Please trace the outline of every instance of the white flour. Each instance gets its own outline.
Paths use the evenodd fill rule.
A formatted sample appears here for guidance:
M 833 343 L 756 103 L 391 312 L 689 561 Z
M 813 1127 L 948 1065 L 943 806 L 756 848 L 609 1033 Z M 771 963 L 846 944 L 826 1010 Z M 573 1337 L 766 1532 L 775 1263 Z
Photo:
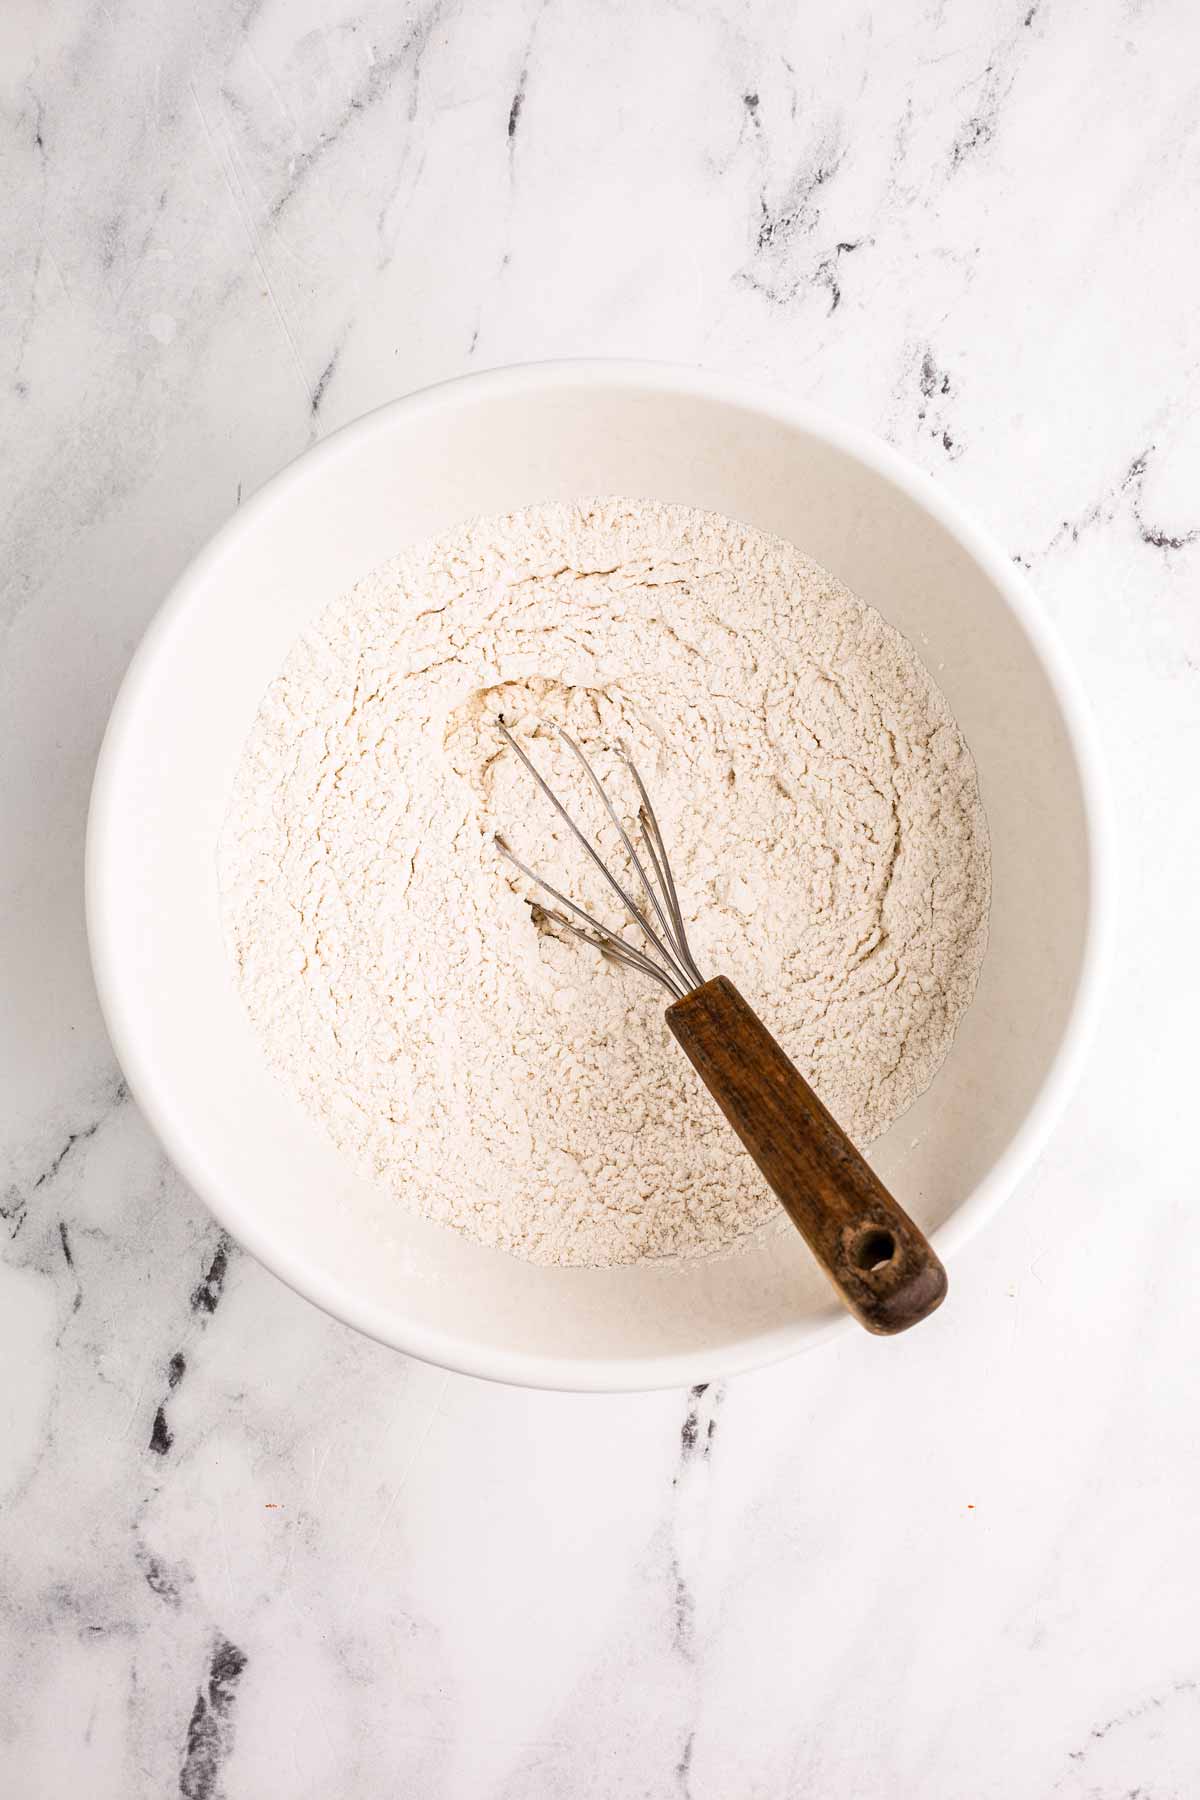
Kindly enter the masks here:
M 945 702 L 909 644 L 833 578 L 786 543 L 710 513 L 609 498 L 478 522 L 394 559 L 337 602 L 297 644 L 265 699 L 244 754 L 222 843 L 222 890 L 241 989 L 271 1062 L 354 1162 L 427 1216 L 535 1262 L 595 1265 L 715 1250 L 771 1216 L 775 1202 L 667 1031 L 660 988 L 534 926 L 521 878 L 497 856 L 492 835 L 613 924 L 615 905 L 491 723 L 499 712 L 577 813 L 595 823 L 577 765 L 537 722 L 559 721 L 612 772 L 603 744 L 626 741 L 659 812 L 700 969 L 733 978 L 850 1134 L 866 1145 L 929 1085 L 972 994 L 986 939 L 990 859 L 973 764 Z

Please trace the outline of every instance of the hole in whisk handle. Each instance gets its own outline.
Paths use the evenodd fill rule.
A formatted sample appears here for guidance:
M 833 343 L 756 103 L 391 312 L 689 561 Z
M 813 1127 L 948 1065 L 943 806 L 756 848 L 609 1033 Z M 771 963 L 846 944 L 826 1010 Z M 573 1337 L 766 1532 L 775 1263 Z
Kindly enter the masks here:
M 898 1246 L 892 1232 L 885 1228 L 867 1225 L 853 1242 L 849 1252 L 851 1261 L 856 1268 L 869 1275 L 887 1267 L 896 1254 Z

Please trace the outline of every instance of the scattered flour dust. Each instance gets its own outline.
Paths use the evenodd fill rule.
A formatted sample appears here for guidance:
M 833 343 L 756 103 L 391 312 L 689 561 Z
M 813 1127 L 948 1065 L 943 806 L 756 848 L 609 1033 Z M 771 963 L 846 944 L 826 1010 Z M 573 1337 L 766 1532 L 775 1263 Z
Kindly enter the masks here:
M 241 991 L 271 1063 L 357 1166 L 430 1218 L 533 1262 L 594 1266 L 715 1251 L 771 1217 L 776 1204 L 667 1030 L 659 987 L 535 923 L 525 882 L 496 852 L 494 833 L 583 905 L 615 924 L 614 903 L 494 726 L 498 713 L 596 838 L 606 840 L 580 770 L 547 725 L 561 723 L 622 786 L 611 744 L 627 745 L 657 807 L 700 970 L 730 975 L 851 1135 L 867 1145 L 928 1087 L 972 995 L 986 940 L 990 855 L 973 762 L 944 699 L 909 644 L 839 582 L 787 543 L 717 515 L 646 501 L 601 498 L 478 521 L 396 557 L 331 606 L 297 643 L 265 698 L 244 753 L 220 850 L 225 918 Z

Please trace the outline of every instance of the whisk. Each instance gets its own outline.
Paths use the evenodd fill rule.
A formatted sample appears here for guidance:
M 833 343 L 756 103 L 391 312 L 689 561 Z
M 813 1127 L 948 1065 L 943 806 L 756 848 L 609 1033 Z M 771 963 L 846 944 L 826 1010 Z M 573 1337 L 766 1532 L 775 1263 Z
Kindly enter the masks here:
M 703 977 L 692 954 L 663 835 L 642 778 L 624 746 L 611 746 L 636 788 L 638 848 L 588 757 L 563 727 L 549 727 L 573 754 L 613 826 L 645 902 L 640 905 L 574 819 L 501 717 L 498 729 L 598 871 L 640 936 L 636 944 L 585 910 L 516 856 L 502 835 L 495 838 L 497 850 L 556 905 L 534 905 L 535 917 L 581 939 L 610 961 L 657 981 L 671 997 L 665 1017 L 674 1036 L 851 1313 L 874 1334 L 896 1334 L 919 1322 L 940 1306 L 947 1289 L 946 1271 L 919 1228 L 897 1203 L 730 980 Z

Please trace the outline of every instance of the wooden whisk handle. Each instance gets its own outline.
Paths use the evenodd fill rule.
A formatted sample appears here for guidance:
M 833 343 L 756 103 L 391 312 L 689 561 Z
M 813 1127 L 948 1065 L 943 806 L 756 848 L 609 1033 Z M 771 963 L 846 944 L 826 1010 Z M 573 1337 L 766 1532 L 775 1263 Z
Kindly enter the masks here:
M 923 1320 L 941 1304 L 947 1290 L 946 1271 L 921 1231 L 893 1198 L 769 1032 L 728 979 L 718 976 L 668 1007 L 666 1017 L 672 1031 L 725 1116 L 817 1258 L 847 1307 L 869 1331 L 896 1334 Z

